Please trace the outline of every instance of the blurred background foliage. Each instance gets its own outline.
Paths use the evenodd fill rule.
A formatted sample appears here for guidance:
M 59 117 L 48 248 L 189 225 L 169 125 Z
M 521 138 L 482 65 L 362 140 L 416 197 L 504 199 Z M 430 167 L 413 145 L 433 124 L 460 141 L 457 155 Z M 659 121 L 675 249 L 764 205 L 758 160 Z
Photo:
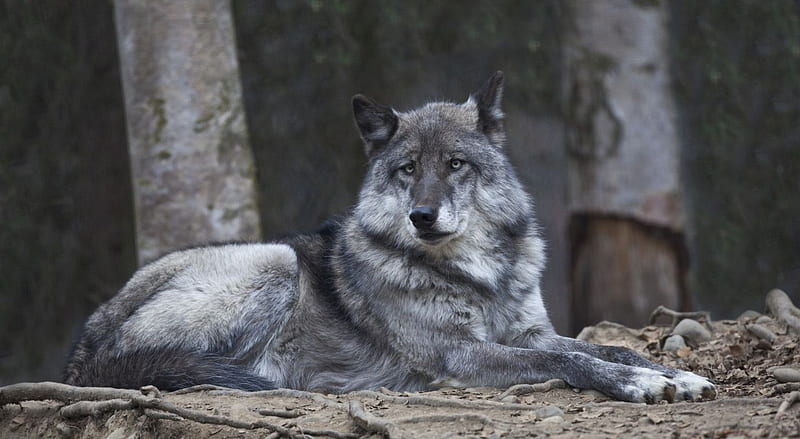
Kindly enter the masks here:
M 685 184 L 688 196 L 690 221 L 688 238 L 691 256 L 690 288 L 700 308 L 713 310 L 717 316 L 732 316 L 746 308 L 763 309 L 763 296 L 769 288 L 780 287 L 796 297 L 800 286 L 800 1 L 721 0 L 695 1 L 672 1 L 673 71 L 676 92 L 685 129 L 683 155 Z
M 27 379 L 58 378 L 71 341 L 87 313 L 119 289 L 135 268 L 132 197 L 130 191 L 124 115 L 111 3 L 99 1 L 47 2 L 0 1 L 0 382 Z
M 568 15 L 558 1 L 451 2 L 235 0 L 234 7 L 244 94 L 251 141 L 259 168 L 260 204 L 265 237 L 273 237 L 295 230 L 306 230 L 353 204 L 366 164 L 350 115 L 349 98 L 358 91 L 403 110 L 430 99 L 462 100 L 497 68 L 506 71 L 509 154 L 535 198 L 550 246 L 550 265 L 544 287 L 558 328 L 568 328 L 566 273 L 563 128 L 560 110 L 560 30 Z M 90 312 L 119 289 L 135 269 L 133 222 L 122 97 L 111 1 L 91 0 L 30 2 L 7 0 L 0 5 L 0 383 L 26 379 L 58 379 L 69 344 Z M 765 291 L 780 285 L 796 299 L 800 278 L 800 1 L 724 0 L 670 1 L 674 79 L 684 133 L 684 173 L 689 197 L 691 268 L 690 290 L 699 308 L 710 309 L 716 318 L 730 317 L 747 308 L 761 309 Z

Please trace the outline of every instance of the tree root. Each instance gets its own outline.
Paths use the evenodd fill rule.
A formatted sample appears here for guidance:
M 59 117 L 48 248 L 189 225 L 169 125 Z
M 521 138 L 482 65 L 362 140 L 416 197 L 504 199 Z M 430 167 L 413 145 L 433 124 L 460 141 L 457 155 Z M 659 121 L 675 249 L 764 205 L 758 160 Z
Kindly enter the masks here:
M 60 409 L 60 415 L 65 418 L 77 418 L 89 416 L 95 417 L 100 416 L 109 411 L 124 410 L 132 409 L 137 407 L 136 403 L 132 400 L 120 399 L 109 399 L 111 400 L 93 401 L 79 401 L 66 406 Z
M 182 407 L 160 399 L 160 393 L 150 385 L 142 390 L 148 394 L 135 390 L 91 387 L 78 387 L 52 382 L 22 383 L 0 387 L 0 405 L 36 400 L 53 400 L 69 403 L 58 411 L 63 418 L 71 418 L 101 415 L 110 411 L 120 410 L 139 409 L 147 416 L 157 419 L 164 419 L 176 421 L 185 420 L 208 424 L 223 425 L 241 429 L 266 429 L 282 437 L 295 438 L 303 438 L 308 434 L 341 438 L 354 438 L 359 436 L 349 433 L 342 433 L 325 430 L 306 430 L 302 433 L 295 433 L 285 427 L 260 420 L 247 421 L 220 415 L 214 415 Z
M 494 399 L 501 400 L 509 395 L 520 396 L 527 395 L 533 393 L 547 392 L 554 389 L 562 389 L 567 387 L 566 383 L 560 379 L 552 379 L 542 383 L 528 384 L 518 384 L 510 387 Z
M 385 436 L 389 439 L 402 437 L 400 431 L 397 425 L 391 422 L 379 418 L 367 412 L 360 401 L 354 400 L 349 400 L 349 414 L 353 419 L 357 426 L 366 431 L 372 433 L 377 433 Z
M 296 410 L 290 410 L 268 409 L 261 409 L 257 411 L 260 415 L 267 416 L 279 417 L 284 418 L 294 418 L 299 417 L 304 415 L 304 413 L 300 411 Z
M 140 391 L 125 389 L 120 389 L 96 387 L 76 387 L 54 382 L 43 382 L 39 383 L 21 383 L 0 387 L 0 405 L 32 400 L 46 400 L 50 399 L 68 403 L 80 401 L 87 401 L 117 399 L 131 399 L 144 397 Z
M 704 324 L 713 333 L 713 328 L 711 325 L 711 320 L 709 312 L 705 311 L 683 312 L 675 311 L 664 306 L 660 305 L 652 312 L 649 318 L 649 324 L 651 325 L 655 324 L 657 318 L 661 316 L 666 316 L 671 317 L 671 328 L 674 328 L 683 319 L 693 319 Z
M 787 410 L 796 402 L 800 402 L 800 391 L 792 391 L 787 397 L 780 405 L 776 414 L 775 417 L 777 419 L 783 415 L 784 415 Z
M 780 289 L 773 289 L 767 294 L 766 301 L 766 305 L 767 311 L 771 314 L 778 320 L 786 324 L 790 332 L 796 334 L 800 334 L 800 309 L 795 307 L 788 295 Z

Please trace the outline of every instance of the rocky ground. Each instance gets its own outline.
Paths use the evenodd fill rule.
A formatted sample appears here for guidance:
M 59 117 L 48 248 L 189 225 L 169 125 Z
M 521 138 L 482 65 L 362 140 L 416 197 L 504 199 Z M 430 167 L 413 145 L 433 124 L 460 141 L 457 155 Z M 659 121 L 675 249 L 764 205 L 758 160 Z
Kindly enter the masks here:
M 708 322 L 701 313 L 680 316 L 666 310 L 655 317 L 658 324 L 637 330 L 606 322 L 585 329 L 579 337 L 599 343 L 627 346 L 662 364 L 693 371 L 717 382 L 719 396 L 713 401 L 647 405 L 612 401 L 597 392 L 574 390 L 557 380 L 541 384 L 515 386 L 509 389 L 477 388 L 458 389 L 448 388 L 422 393 L 398 393 L 387 390 L 331 395 L 285 390 L 250 393 L 207 387 L 162 394 L 156 390 L 80 389 L 53 383 L 8 386 L 0 391 L 0 437 L 88 438 L 303 437 L 359 438 L 374 437 L 440 438 L 444 437 L 505 438 L 544 436 L 553 437 L 798 437 L 800 433 L 800 338 L 786 322 L 753 312 L 746 313 L 736 320 Z

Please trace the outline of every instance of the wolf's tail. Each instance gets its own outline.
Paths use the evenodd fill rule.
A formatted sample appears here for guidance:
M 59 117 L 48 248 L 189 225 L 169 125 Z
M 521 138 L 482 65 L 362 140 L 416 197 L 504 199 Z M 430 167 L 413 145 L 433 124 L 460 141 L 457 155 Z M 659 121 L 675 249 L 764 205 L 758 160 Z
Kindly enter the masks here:
M 107 351 L 101 351 L 92 355 L 79 350 L 74 353 L 66 368 L 64 382 L 71 385 L 128 388 L 136 389 L 146 385 L 153 385 L 161 390 L 170 391 L 201 384 L 209 384 L 248 391 L 275 389 L 275 384 L 268 379 L 254 374 L 232 360 L 218 354 L 175 350 L 145 350 L 141 349 L 120 354 Z

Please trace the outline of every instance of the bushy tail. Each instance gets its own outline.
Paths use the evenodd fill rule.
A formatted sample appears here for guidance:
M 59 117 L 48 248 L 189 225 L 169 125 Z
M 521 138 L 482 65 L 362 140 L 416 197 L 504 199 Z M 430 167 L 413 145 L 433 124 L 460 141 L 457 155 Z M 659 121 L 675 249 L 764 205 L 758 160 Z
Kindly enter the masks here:
M 266 378 L 255 375 L 226 357 L 212 353 L 188 352 L 177 350 L 146 350 L 142 349 L 119 354 L 105 351 L 93 354 L 76 349 L 66 368 L 64 383 L 79 386 L 94 386 L 138 389 L 145 385 L 153 385 L 161 390 L 170 391 L 201 384 L 209 384 L 248 391 L 266 390 L 275 388 L 274 383 Z

